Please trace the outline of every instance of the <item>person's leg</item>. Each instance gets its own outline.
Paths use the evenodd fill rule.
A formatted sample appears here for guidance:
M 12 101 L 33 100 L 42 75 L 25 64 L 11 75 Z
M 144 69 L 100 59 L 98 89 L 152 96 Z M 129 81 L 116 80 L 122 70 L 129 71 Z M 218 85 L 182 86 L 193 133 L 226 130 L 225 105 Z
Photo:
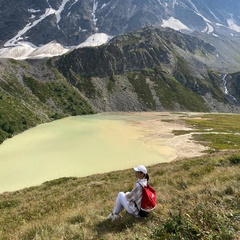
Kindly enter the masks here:
M 133 213 L 132 209 L 129 208 L 129 202 L 126 198 L 126 194 L 123 192 L 119 192 L 117 198 L 116 197 L 116 202 L 113 212 L 113 214 L 119 214 L 124 208 L 128 213 L 132 214 Z
M 124 209 L 130 214 L 134 214 L 133 213 L 132 209 L 129 208 L 129 202 L 126 198 L 126 194 L 123 192 L 119 192 L 117 197 L 116 199 L 116 203 L 112 213 L 108 215 L 107 219 L 111 219 L 113 221 L 119 218 L 120 217 L 119 213 Z

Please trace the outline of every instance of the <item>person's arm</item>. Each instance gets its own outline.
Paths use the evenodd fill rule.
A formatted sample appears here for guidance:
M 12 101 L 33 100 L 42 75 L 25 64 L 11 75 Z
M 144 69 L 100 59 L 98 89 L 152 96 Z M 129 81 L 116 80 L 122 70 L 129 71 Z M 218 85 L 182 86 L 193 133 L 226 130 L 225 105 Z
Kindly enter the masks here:
M 128 201 L 136 201 L 136 200 L 139 196 L 141 193 L 140 191 L 142 190 L 140 184 L 136 183 L 132 191 L 127 193 L 126 192 L 126 197 Z

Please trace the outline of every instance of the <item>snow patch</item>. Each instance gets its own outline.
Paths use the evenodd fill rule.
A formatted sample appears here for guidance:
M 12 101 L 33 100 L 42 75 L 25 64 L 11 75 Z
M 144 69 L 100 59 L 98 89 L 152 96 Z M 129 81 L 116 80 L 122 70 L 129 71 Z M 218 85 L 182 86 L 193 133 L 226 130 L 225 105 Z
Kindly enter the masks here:
M 173 9 L 174 9 L 176 4 L 178 4 L 177 1 L 178 0 L 173 0 Z
M 200 32 L 204 32 L 203 33 L 207 32 L 207 34 L 209 34 L 214 32 L 214 28 L 208 23 L 206 23 L 207 25 L 205 29 Z
M 214 17 L 217 21 L 221 22 L 221 20 L 209 9 L 210 12 Z
M 163 24 L 160 26 L 164 27 L 168 27 L 171 28 L 175 30 L 182 30 L 182 29 L 191 31 L 188 27 L 178 20 L 172 17 L 171 17 L 167 20 L 163 20 Z
M 40 16 L 40 18 L 32 23 L 28 23 L 24 28 L 17 33 L 17 35 L 5 43 L 4 46 L 5 47 L 17 46 L 19 41 L 23 40 L 22 35 L 23 35 L 29 30 L 33 27 L 35 26 L 45 18 L 50 15 L 55 13 L 55 10 L 51 8 L 48 8 L 43 15 Z
M 72 3 L 71 4 L 68 9 L 70 9 L 79 1 L 77 0 L 76 0 Z
M 221 27 L 225 27 L 223 24 L 217 23 L 216 22 L 216 26 Z
M 66 48 L 60 44 L 56 42 L 51 42 L 47 44 L 40 47 L 39 47 L 35 50 L 29 54 L 28 58 L 40 58 L 51 57 L 61 55 L 69 51 L 69 48 Z
M 112 37 L 104 33 L 96 33 L 88 38 L 86 41 L 76 46 L 69 48 L 62 45 L 54 41 L 42 46 L 38 47 L 28 42 L 18 42 L 18 44 L 11 47 L 7 47 L 0 49 L 0 58 L 11 58 L 19 60 L 27 59 L 48 58 L 65 54 L 66 53 L 71 50 L 78 48 L 99 46 L 108 42 Z
M 98 29 L 96 27 L 97 23 L 96 12 L 98 5 L 98 1 L 96 1 L 94 0 L 93 5 L 93 13 L 92 11 L 93 22 L 96 29 L 98 32 Z
M 105 2 L 101 7 L 100 9 L 102 9 L 106 7 L 109 3 L 105 4 Z
M 44 19 L 50 15 L 54 14 L 56 15 L 57 23 L 58 24 L 61 19 L 61 13 L 64 9 L 65 5 L 71 0 L 63 0 L 62 4 L 61 5 L 58 10 L 56 10 L 50 7 L 46 9 L 44 14 L 39 17 L 40 18 L 31 23 L 28 23 L 23 29 L 18 32 L 16 36 L 11 39 L 4 44 L 4 47 L 8 47 L 17 46 L 19 41 L 23 41 L 23 37 L 21 37 L 29 31 L 29 30 L 35 26 Z M 28 9 L 29 12 L 34 13 L 38 12 L 41 10 Z M 49 4 L 48 0 L 47 3 Z M 33 16 L 32 17 L 33 19 Z
M 60 44 L 55 42 L 51 42 L 47 44 L 40 47 L 37 47 L 32 44 L 28 42 L 19 42 L 17 46 L 9 47 L 0 49 L 0 58 L 11 58 L 19 60 L 21 60 L 29 58 L 40 58 L 51 57 L 61 55 L 69 51 L 69 48 L 64 47 Z
M 214 32 L 214 28 L 208 23 L 207 22 L 208 28 L 208 33 L 207 31 L 208 34 Z
M 60 21 L 61 19 L 61 13 L 64 9 L 65 6 L 68 1 L 69 3 L 69 0 L 64 0 L 59 8 L 55 13 L 57 21 L 57 25 Z
M 211 21 L 206 18 L 198 11 L 197 7 L 193 4 L 191 0 L 189 0 L 189 2 L 192 6 L 195 12 L 198 16 L 202 17 L 205 22 L 207 23 L 211 23 Z
M 227 21 L 229 28 L 237 32 L 240 32 L 240 26 L 237 25 L 233 19 L 227 19 Z
M 31 43 L 26 42 L 22 42 L 18 45 L 13 47 L 4 48 L 0 49 L 0 57 L 3 58 L 7 58 L 22 59 L 27 58 L 29 54 L 31 54 L 37 47 L 31 44 Z
M 76 48 L 91 47 L 99 46 L 108 42 L 112 37 L 104 33 L 96 33 L 91 36 L 84 42 L 78 45 Z
M 28 12 L 33 13 L 40 12 L 41 10 L 28 9 Z

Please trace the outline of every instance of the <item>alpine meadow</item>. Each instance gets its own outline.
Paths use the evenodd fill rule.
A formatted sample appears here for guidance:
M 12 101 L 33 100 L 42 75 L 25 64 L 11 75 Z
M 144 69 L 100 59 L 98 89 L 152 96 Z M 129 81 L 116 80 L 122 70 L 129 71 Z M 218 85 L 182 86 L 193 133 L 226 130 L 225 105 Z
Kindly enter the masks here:
M 240 47 L 240 0 L 234 0 L 126 0 L 122 1 L 116 0 L 0 0 L 0 184 L 0 240 L 149 240 L 240 240 Z M 114 207 L 117 194 L 121 191 L 127 192 L 132 190 L 136 180 L 133 167 L 141 164 L 146 165 L 150 177 L 149 183 L 156 191 L 157 206 L 146 218 L 136 218 L 125 211 L 114 221 L 106 218 Z M 37 139 L 32 134 L 37 128 L 40 135 Z M 44 127 L 52 132 L 43 132 Z M 23 139 L 14 145 L 16 139 Z M 90 155 L 94 158 L 93 162 L 89 160 Z

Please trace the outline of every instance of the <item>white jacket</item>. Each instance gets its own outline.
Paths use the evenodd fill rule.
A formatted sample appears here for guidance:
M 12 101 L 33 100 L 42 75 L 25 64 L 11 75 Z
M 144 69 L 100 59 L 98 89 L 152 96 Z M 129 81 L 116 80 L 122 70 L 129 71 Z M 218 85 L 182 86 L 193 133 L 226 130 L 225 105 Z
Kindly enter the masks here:
M 126 193 L 126 198 L 129 202 L 129 208 L 132 209 L 132 210 L 136 216 L 139 214 L 139 210 L 141 209 L 142 191 L 142 187 L 147 186 L 148 182 L 147 183 L 147 179 L 143 178 L 145 179 L 140 179 L 136 182 L 134 187 L 132 191 Z M 137 208 L 136 206 L 137 204 Z

